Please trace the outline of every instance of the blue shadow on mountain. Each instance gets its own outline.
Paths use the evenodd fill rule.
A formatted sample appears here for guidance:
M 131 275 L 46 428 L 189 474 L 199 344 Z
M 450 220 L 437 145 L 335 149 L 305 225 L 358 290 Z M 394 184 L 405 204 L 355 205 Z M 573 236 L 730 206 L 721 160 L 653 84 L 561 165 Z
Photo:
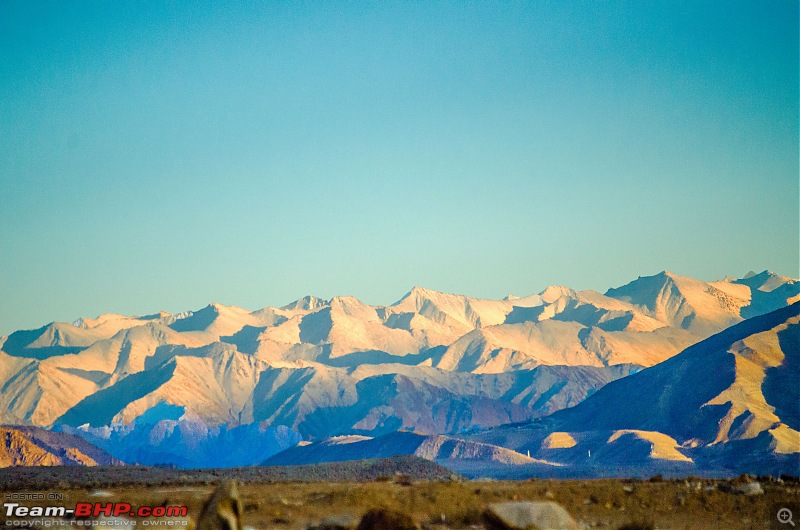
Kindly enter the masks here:
M 84 346 L 68 346 L 54 345 L 43 347 L 32 348 L 28 346 L 36 341 L 45 333 L 46 333 L 51 324 L 35 330 L 24 330 L 16 331 L 8 336 L 2 347 L 3 351 L 11 356 L 43 360 L 52 357 L 70 354 L 75 354 L 87 348 Z
M 334 358 L 330 358 L 330 348 L 327 348 L 324 354 L 318 360 L 328 366 L 340 368 L 353 367 L 361 365 L 397 364 L 408 365 L 417 365 L 431 357 L 431 350 L 427 350 L 416 354 L 408 354 L 403 356 L 395 355 L 379 350 L 372 350 L 358 351 Z
M 203 331 L 207 329 L 216 319 L 219 315 L 218 311 L 211 305 L 209 305 L 185 318 L 179 319 L 172 323 L 169 327 L 174 330 L 180 332 Z
M 254 354 L 259 346 L 258 337 L 262 333 L 267 329 L 266 326 L 261 327 L 245 325 L 242 329 L 232 335 L 220 337 L 220 341 L 229 344 L 235 345 L 239 352 L 249 354 Z
M 538 321 L 539 317 L 542 313 L 544 309 L 544 306 L 527 307 L 513 306 L 512 310 L 507 315 L 504 322 L 506 324 L 517 324 L 525 322 L 534 322 Z
M 139 372 L 128 376 L 109 387 L 88 396 L 75 405 L 58 418 L 55 423 L 59 423 L 75 427 L 86 424 L 97 427 L 111 424 L 115 416 L 129 404 L 136 400 L 141 398 L 154 391 L 167 382 L 172 376 L 176 366 L 175 362 L 165 363 L 155 370 Z
M 788 325 L 787 329 L 778 333 L 778 340 L 784 355 L 783 363 L 779 366 L 766 369 L 764 381 L 762 383 L 762 392 L 767 402 L 775 408 L 775 414 L 788 426 L 795 430 L 800 430 L 800 386 L 797 379 L 797 375 L 800 371 L 800 324 Z

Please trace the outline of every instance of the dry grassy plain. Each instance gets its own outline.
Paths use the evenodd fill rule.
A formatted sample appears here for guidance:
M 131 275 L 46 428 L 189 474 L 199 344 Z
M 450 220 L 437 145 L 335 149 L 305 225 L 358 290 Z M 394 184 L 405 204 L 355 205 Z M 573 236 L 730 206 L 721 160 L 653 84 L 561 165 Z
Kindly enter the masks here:
M 298 483 L 241 485 L 240 492 L 245 512 L 244 524 L 253 528 L 304 529 L 331 515 L 350 514 L 357 520 L 368 508 L 381 507 L 406 512 L 424 527 L 481 528 L 481 514 L 489 503 L 514 500 L 552 500 L 564 506 L 579 523 L 598 528 L 617 528 L 632 522 L 651 522 L 655 528 L 702 529 L 771 528 L 772 506 L 788 499 L 800 502 L 800 490 L 797 486 L 765 485 L 765 495 L 745 496 L 703 488 L 713 486 L 712 481 L 704 482 L 699 491 L 693 482 L 688 485 L 681 481 L 627 483 L 617 480 L 569 481 L 544 481 L 475 483 L 443 482 L 419 482 L 406 485 L 390 482 L 354 483 Z M 136 489 L 117 489 L 112 499 L 152 503 L 188 504 L 191 513 L 197 514 L 213 487 L 191 488 L 161 488 L 146 492 Z M 71 492 L 71 496 L 86 498 L 87 492 Z
M 588 528 L 619 528 L 632 523 L 641 523 L 641 528 L 702 529 L 779 528 L 773 521 L 778 508 L 789 503 L 800 504 L 800 484 L 793 480 L 760 479 L 764 494 L 748 496 L 731 491 L 742 481 L 692 478 L 654 481 L 606 479 L 590 480 L 466 481 L 454 477 L 422 480 L 400 475 L 388 475 L 360 481 L 263 481 L 244 476 L 238 490 L 244 510 L 243 525 L 257 529 L 305 529 L 332 515 L 350 516 L 354 524 L 369 508 L 388 508 L 409 514 L 422 528 L 483 528 L 482 513 L 489 503 L 516 500 L 552 500 L 566 508 L 581 525 Z M 64 496 L 63 500 L 51 504 L 72 507 L 77 502 L 125 502 L 134 505 L 187 505 L 191 516 L 196 518 L 218 482 L 213 472 L 197 480 L 197 475 L 176 470 L 171 481 L 161 470 L 158 480 L 148 487 L 141 484 L 114 485 L 106 479 L 77 486 L 68 480 L 68 471 L 53 488 L 31 488 L 30 475 L 19 474 L 22 488 L 14 486 L 14 469 L 5 469 L 0 476 L 0 486 L 5 492 L 56 492 Z M 237 477 L 235 469 L 223 475 Z M 24 501 L 21 505 L 35 505 L 35 501 Z

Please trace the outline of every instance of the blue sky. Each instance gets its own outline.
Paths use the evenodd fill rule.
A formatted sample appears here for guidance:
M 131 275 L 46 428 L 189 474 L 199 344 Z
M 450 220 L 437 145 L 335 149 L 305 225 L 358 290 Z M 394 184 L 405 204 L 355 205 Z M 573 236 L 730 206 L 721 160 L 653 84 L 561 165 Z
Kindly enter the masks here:
M 351 294 L 373 304 L 392 304 L 414 285 L 484 297 L 538 292 L 552 283 L 601 290 L 665 269 L 707 280 L 768 268 L 782 274 L 798 276 L 798 2 L 780 0 L 773 2 L 216 2 L 0 2 L 0 333 L 109 312 L 130 314 L 197 309 L 212 300 L 252 308 L 284 304 L 303 295 Z

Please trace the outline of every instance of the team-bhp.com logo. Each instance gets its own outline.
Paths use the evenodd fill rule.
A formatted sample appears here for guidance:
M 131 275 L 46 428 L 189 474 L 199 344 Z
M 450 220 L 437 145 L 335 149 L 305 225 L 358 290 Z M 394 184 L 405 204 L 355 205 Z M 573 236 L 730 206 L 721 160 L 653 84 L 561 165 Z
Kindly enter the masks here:
M 129 503 L 120 502 L 116 503 L 99 503 L 77 502 L 74 508 L 68 508 L 61 506 L 23 506 L 18 503 L 7 502 L 3 504 L 6 521 L 6 526 L 37 526 L 26 524 L 14 524 L 20 518 L 67 518 L 71 520 L 65 522 L 72 526 L 87 526 L 83 523 L 93 523 L 93 521 L 84 521 L 79 518 L 99 517 L 118 518 L 122 517 L 141 518 L 164 518 L 162 521 L 142 521 L 142 525 L 159 526 L 169 520 L 169 526 L 183 523 L 185 526 L 189 508 L 185 506 L 134 506 Z M 174 521 L 166 518 L 184 518 L 184 521 Z

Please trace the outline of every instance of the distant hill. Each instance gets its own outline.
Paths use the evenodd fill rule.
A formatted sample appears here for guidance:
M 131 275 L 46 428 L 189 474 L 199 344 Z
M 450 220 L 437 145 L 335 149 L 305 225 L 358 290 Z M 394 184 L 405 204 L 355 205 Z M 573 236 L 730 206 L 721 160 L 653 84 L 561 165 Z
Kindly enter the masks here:
M 121 465 L 122 463 L 104 451 L 92 445 L 79 436 L 50 431 L 36 427 L 0 426 L 0 433 L 3 443 L 0 453 L 0 467 L 29 466 L 98 466 Z
M 494 463 L 515 465 L 524 464 L 550 465 L 503 447 L 463 440 L 458 438 L 438 435 L 426 435 L 409 432 L 397 432 L 375 438 L 360 436 L 341 436 L 314 443 L 302 443 L 270 458 L 262 465 L 292 465 L 393 457 L 400 455 L 411 455 L 435 462 L 444 462 L 452 460 L 463 460 L 476 461 L 488 465 Z
M 205 485 L 229 478 L 241 483 L 259 483 L 283 481 L 300 482 L 358 482 L 388 480 L 396 480 L 399 476 L 413 480 L 451 480 L 459 478 L 451 470 L 425 459 L 407 454 L 390 458 L 289 466 L 253 466 L 222 469 L 177 469 L 168 467 L 122 466 L 111 466 L 87 468 L 73 467 L 53 467 L 0 468 L 0 490 L 42 490 L 62 487 L 66 484 L 73 488 L 147 487 L 154 484 L 187 485 Z

